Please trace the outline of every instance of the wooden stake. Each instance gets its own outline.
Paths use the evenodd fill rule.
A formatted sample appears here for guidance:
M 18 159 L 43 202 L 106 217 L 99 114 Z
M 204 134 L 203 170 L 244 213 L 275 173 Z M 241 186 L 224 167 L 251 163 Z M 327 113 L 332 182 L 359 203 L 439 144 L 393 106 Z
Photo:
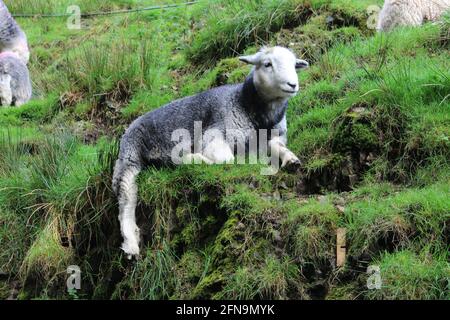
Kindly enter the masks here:
M 346 255 L 346 229 L 344 228 L 338 228 L 337 230 L 336 243 L 336 265 L 337 267 L 341 267 L 345 265 Z

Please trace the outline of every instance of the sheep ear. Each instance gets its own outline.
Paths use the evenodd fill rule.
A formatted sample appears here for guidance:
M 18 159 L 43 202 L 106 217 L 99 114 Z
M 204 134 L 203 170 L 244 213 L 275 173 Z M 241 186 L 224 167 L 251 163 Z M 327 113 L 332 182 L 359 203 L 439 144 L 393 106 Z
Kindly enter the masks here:
M 309 63 L 307 61 L 299 59 L 297 59 L 296 62 L 296 69 L 304 69 L 309 67 Z
M 260 59 L 260 55 L 261 54 L 257 53 L 253 55 L 243 56 L 239 57 L 239 60 L 248 64 L 250 64 L 255 65 L 259 63 Z

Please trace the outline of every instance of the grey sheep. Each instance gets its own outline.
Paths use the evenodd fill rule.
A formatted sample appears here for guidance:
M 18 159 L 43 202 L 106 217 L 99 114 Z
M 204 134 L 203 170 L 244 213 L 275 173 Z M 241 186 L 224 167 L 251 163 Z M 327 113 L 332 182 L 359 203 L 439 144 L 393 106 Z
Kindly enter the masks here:
M 4 52 L 0 54 L 0 106 L 20 106 L 29 101 L 32 95 L 32 86 L 28 69 L 22 59 L 16 54 L 12 52 Z
M 254 66 L 244 83 L 219 87 L 188 97 L 174 101 L 135 120 L 126 131 L 121 139 L 119 157 L 114 168 L 113 189 L 118 197 L 120 226 L 124 241 L 121 248 L 129 258 L 139 255 L 139 229 L 136 223 L 135 212 L 137 201 L 137 187 L 136 178 L 140 171 L 152 164 L 175 164 L 204 162 L 209 164 L 232 163 L 236 155 L 234 147 L 247 147 L 254 131 L 277 129 L 280 135 L 272 136 L 266 144 L 271 150 L 271 156 L 281 160 L 282 166 L 298 165 L 300 161 L 287 147 L 287 133 L 286 112 L 288 100 L 299 92 L 299 84 L 297 70 L 308 67 L 308 62 L 296 58 L 290 50 L 282 47 L 263 48 L 254 55 L 240 57 L 241 61 Z M 196 123 L 202 124 L 200 130 L 203 137 L 200 142 L 196 140 Z M 183 161 L 178 157 L 180 149 L 184 152 Z M 178 142 L 183 134 L 189 138 Z
M 26 65 L 29 60 L 30 56 L 27 38 L 25 34 L 17 23 L 11 15 L 8 9 L 2 0 L 0 0 L 0 53 L 10 51 L 15 52 Z

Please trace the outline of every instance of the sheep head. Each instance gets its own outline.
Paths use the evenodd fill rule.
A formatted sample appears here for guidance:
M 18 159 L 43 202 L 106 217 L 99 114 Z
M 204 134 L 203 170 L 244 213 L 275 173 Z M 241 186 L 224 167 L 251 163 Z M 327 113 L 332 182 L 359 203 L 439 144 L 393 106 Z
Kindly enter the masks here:
M 270 48 L 264 47 L 256 54 L 247 56 L 243 56 L 239 58 L 243 62 L 254 65 L 252 72 L 254 84 L 259 94 L 268 100 L 285 99 L 295 96 L 299 90 L 299 84 L 297 70 L 303 69 L 309 66 L 308 62 L 297 58 L 293 52 L 283 47 L 276 46 Z

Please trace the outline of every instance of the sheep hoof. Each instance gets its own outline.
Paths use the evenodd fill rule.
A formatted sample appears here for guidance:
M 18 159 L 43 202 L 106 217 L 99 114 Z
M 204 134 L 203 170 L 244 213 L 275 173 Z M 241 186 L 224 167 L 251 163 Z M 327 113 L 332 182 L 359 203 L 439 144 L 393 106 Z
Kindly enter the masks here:
M 282 168 L 288 172 L 295 172 L 300 168 L 302 164 L 300 160 L 297 158 L 292 158 L 282 165 Z
M 140 259 L 140 255 L 127 255 L 127 260 L 131 261 L 131 259 L 132 261 L 134 257 L 136 259 L 134 260 L 138 260 Z
M 134 258 L 138 259 L 140 254 L 139 245 L 136 243 L 131 243 L 126 241 L 122 244 L 121 248 L 125 253 L 127 257 L 128 260 L 130 260 Z

